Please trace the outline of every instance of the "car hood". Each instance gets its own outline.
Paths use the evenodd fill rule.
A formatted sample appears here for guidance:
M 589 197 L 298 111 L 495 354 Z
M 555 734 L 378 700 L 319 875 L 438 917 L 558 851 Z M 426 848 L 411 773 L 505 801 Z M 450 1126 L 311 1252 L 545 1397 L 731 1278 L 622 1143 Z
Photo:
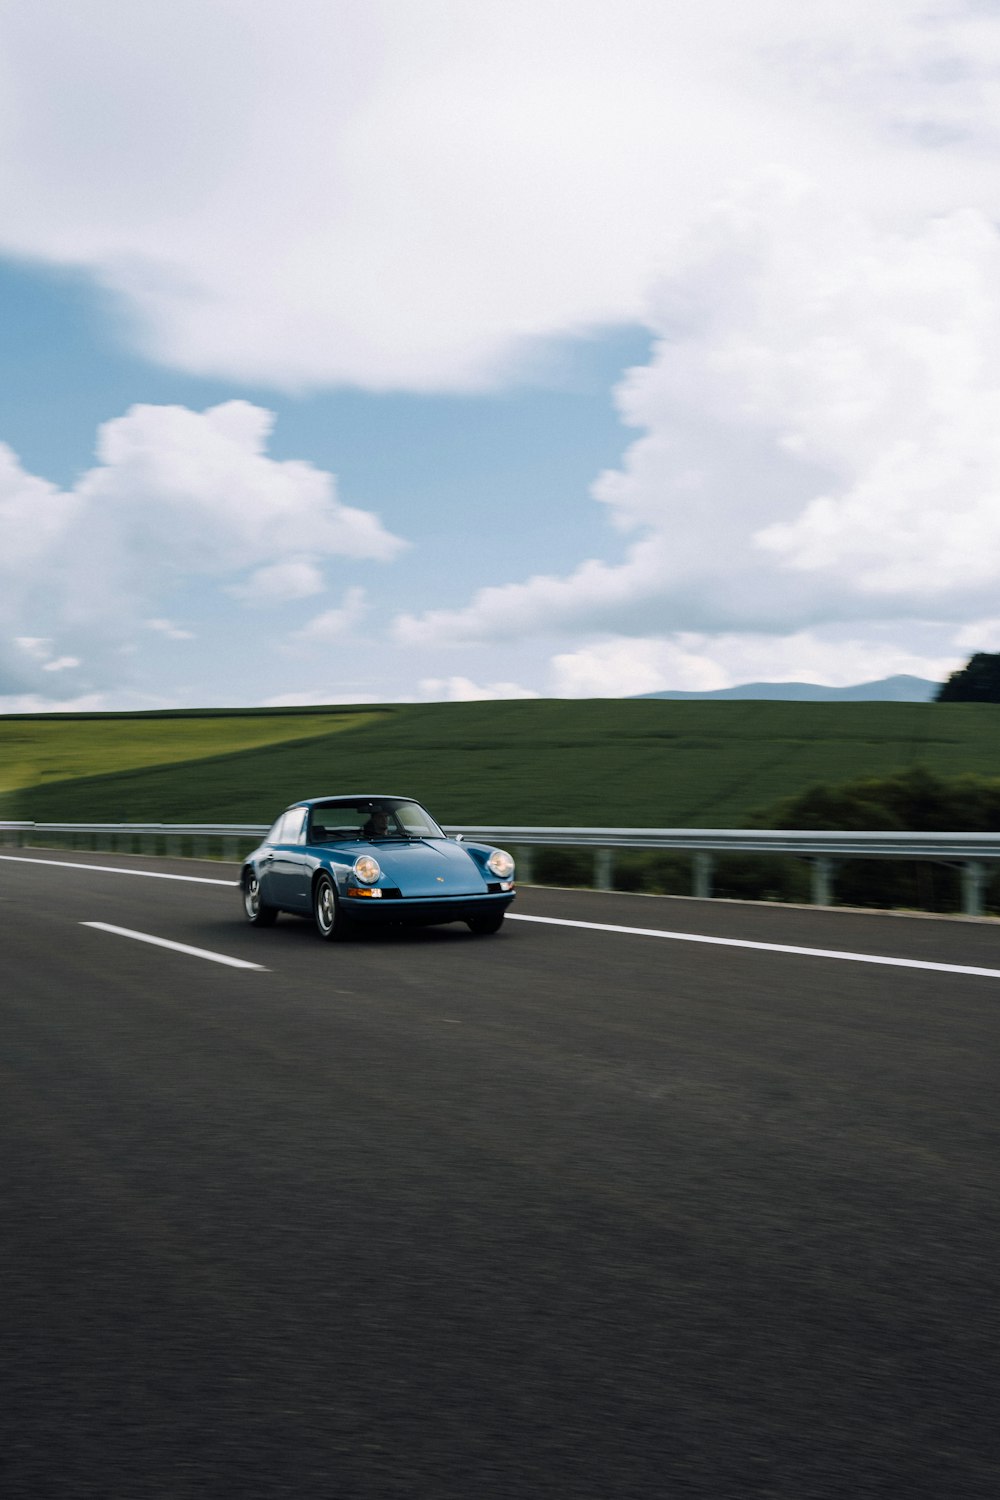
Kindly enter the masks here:
M 486 877 L 472 856 L 458 844 L 446 839 L 404 842 L 372 842 L 365 850 L 375 855 L 382 869 L 384 882 L 399 888 L 403 897 L 429 897 L 460 894 L 481 894 L 487 890 Z

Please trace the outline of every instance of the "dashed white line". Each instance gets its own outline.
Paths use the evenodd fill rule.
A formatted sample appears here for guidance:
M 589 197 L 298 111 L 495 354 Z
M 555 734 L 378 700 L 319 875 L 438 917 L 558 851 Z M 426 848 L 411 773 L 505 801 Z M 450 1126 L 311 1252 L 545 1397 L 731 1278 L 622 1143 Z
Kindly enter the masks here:
M 811 957 L 1000 979 L 1000 969 L 856 953 L 847 951 L 822 949 L 686 933 L 657 929 L 640 928 L 518 913 L 508 913 L 506 919 L 663 939 Z
M 232 889 L 238 882 L 189 875 L 102 865 L 95 865 L 78 862 L 21 856 L 4 855 L 0 855 L 0 860 L 34 864 L 40 864 L 64 868 L 131 875 L 147 878 L 153 878 L 228 887 Z
M 236 968 L 268 972 L 261 965 L 226 955 L 173 941 L 106 923 L 92 921 L 79 924 L 86 927 L 200 958 Z

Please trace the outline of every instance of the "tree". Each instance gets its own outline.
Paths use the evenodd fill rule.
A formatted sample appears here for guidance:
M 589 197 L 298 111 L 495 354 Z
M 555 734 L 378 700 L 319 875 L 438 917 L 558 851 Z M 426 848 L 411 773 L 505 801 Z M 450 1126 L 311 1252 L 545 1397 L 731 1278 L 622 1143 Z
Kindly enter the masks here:
M 969 773 L 946 777 L 920 765 L 838 784 L 820 783 L 753 813 L 746 822 L 749 828 L 860 832 L 996 832 L 1000 827 L 1000 778 Z M 959 859 L 930 860 L 836 857 L 835 899 L 845 905 L 950 912 L 963 907 Z M 793 856 L 725 854 L 716 859 L 712 886 L 717 896 L 741 900 L 807 902 L 811 899 L 808 860 Z M 677 854 L 645 851 L 621 855 L 616 861 L 616 889 L 685 894 L 692 888 L 689 861 Z M 562 883 L 588 883 L 591 869 L 582 852 L 553 850 L 539 851 L 539 862 L 551 855 L 546 877 Z M 993 867 L 984 897 L 986 911 L 1000 914 L 1000 869 Z M 577 859 L 579 868 L 571 870 L 567 861 Z
M 750 819 L 751 826 L 796 829 L 880 830 L 994 832 L 1000 827 L 1000 777 L 985 777 L 971 773 L 955 776 L 940 776 L 923 767 L 915 766 L 878 777 L 868 777 L 833 786 L 821 783 L 758 812 Z
M 912 767 L 882 776 L 862 778 L 839 785 L 817 785 L 757 813 L 752 821 L 755 826 L 795 829 L 893 830 L 966 832 L 995 831 L 1000 825 L 1000 779 L 968 774 L 955 777 L 938 776 L 924 767 Z M 942 911 L 954 910 L 961 904 L 957 870 L 942 863 L 846 859 L 838 862 L 836 884 L 839 901 L 851 905 L 888 907 L 899 906 Z M 987 901 L 993 911 L 1000 895 L 1000 875 L 993 875 Z
M 937 702 L 985 702 L 1000 703 L 1000 653 L 975 653 L 963 669 L 951 674 L 935 696 Z

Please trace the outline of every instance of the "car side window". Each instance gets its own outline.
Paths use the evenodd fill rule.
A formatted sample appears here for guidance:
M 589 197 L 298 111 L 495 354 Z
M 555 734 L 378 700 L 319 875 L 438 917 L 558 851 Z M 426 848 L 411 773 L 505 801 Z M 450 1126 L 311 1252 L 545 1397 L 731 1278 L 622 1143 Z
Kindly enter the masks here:
M 308 809 L 299 807 L 291 809 L 284 814 L 276 842 L 283 844 L 296 844 L 301 842 Z

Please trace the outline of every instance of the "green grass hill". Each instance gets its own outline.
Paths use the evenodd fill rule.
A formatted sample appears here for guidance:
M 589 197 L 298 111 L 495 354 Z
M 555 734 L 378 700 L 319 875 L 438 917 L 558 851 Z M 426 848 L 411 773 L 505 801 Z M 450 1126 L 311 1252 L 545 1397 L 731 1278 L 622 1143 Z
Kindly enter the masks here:
M 301 796 L 370 789 L 414 794 L 443 822 L 574 826 L 741 826 L 751 812 L 820 782 L 836 783 L 920 765 L 940 774 L 998 774 L 1000 704 L 724 702 L 600 699 L 580 701 L 544 700 L 266 710 L 175 711 L 164 713 L 0 717 L 0 817 L 51 820 L 268 822 L 282 806 Z

